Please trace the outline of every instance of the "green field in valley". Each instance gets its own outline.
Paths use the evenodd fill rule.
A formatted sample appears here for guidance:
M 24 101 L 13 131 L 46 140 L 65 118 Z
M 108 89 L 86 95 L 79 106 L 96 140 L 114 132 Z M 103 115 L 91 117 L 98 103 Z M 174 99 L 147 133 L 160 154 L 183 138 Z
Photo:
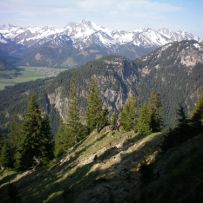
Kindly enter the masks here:
M 42 67 L 22 67 L 22 66 L 15 70 L 8 70 L 0 71 L 0 90 L 2 90 L 7 86 L 11 86 L 16 84 L 19 83 L 31 81 L 42 78 L 51 77 L 58 75 L 61 72 L 68 69 L 61 69 Z

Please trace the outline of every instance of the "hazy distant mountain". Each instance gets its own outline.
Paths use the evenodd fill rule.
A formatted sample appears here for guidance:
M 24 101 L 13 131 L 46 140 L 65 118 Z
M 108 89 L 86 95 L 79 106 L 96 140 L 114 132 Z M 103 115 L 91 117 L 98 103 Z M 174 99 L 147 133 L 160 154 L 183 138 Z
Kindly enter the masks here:
M 112 30 L 88 21 L 83 21 L 79 23 L 68 23 L 65 27 L 60 29 L 53 27 L 43 26 L 45 27 L 22 27 L 11 25 L 4 25 L 0 26 L 0 50 L 3 46 L 4 51 L 13 56 L 17 56 L 19 60 L 18 64 L 23 65 L 42 66 L 50 66 L 54 67 L 63 66 L 72 66 L 82 64 L 88 61 L 100 58 L 111 54 L 122 55 L 132 59 L 144 55 L 157 48 L 171 42 L 177 41 L 194 39 L 200 42 L 200 38 L 198 38 L 189 33 L 181 31 L 174 32 L 166 28 L 158 30 L 154 30 L 150 28 L 144 29 L 139 29 L 132 31 L 128 31 Z

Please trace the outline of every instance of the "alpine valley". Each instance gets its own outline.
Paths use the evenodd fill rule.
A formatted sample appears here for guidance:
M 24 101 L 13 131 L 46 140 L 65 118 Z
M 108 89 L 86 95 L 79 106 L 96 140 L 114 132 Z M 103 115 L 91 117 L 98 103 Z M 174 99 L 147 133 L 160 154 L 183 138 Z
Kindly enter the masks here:
M 80 23 L 69 23 L 64 28 L 46 27 L 23 27 L 11 25 L 0 25 L 0 76 L 5 85 L 0 92 L 0 203 L 6 203 L 149 203 L 203 203 L 203 43 L 202 39 L 186 32 L 166 29 L 153 30 L 149 28 L 130 31 L 111 30 L 84 20 Z M 147 5 L 153 10 L 154 6 L 161 5 L 158 9 L 161 13 L 165 13 L 165 7 L 171 4 L 160 4 L 156 1 L 135 1 L 140 5 Z M 10 86 L 8 80 L 19 75 L 28 77 L 15 85 Z M 18 9 L 26 1 L 11 1 L 19 3 Z M 43 6 L 49 2 L 54 3 L 54 1 L 43 1 Z M 180 9 L 169 6 L 168 10 Z

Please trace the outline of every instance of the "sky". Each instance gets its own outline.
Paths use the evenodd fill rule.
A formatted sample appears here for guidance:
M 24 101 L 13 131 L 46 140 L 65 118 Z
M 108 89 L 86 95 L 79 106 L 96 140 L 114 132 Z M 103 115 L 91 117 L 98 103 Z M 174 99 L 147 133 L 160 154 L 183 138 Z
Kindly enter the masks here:
M 128 30 L 133 30 L 142 27 L 146 28 L 149 27 L 155 29 L 166 27 L 175 30 L 183 30 L 202 37 L 203 35 L 203 0 L 0 0 L 0 24 L 9 24 L 7 23 L 23 26 L 31 26 L 36 25 L 38 26 L 47 25 L 59 27 L 65 26 L 68 22 L 80 22 L 82 19 L 89 20 L 96 23 L 113 29 Z

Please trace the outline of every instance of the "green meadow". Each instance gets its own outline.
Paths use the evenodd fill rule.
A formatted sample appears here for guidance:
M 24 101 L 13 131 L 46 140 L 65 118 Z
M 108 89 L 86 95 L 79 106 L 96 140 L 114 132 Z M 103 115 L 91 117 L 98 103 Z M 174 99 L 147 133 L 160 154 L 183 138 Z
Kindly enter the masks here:
M 2 90 L 7 86 L 11 86 L 19 83 L 31 81 L 42 78 L 51 77 L 58 75 L 61 72 L 66 70 L 68 69 L 61 69 L 42 67 L 22 67 L 22 66 L 14 70 L 8 70 L 0 71 L 0 90 Z

